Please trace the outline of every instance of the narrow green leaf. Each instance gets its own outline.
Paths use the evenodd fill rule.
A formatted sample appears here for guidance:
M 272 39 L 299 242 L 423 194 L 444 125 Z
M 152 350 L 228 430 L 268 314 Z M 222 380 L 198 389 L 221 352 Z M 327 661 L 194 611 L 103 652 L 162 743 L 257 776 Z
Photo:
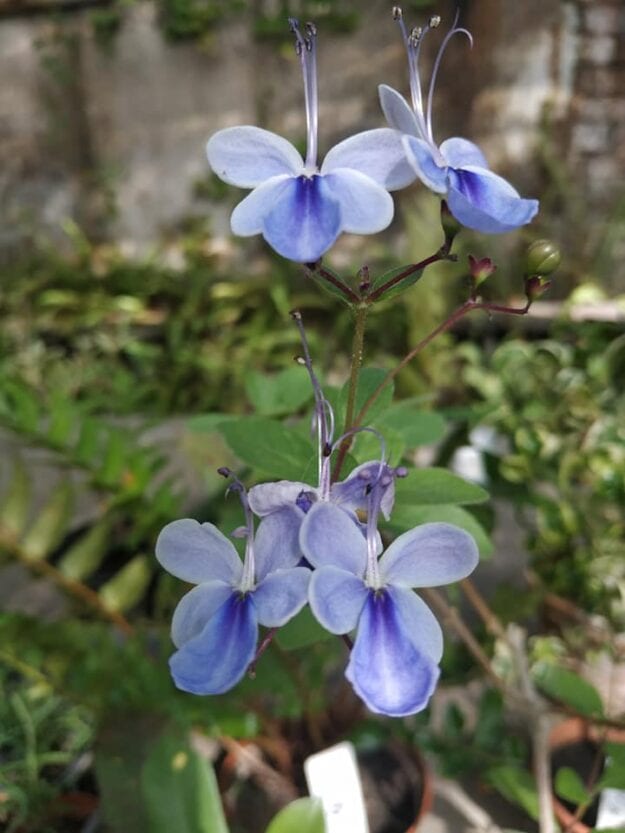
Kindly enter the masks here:
M 419 410 L 417 403 L 422 404 L 421 397 L 392 404 L 376 421 L 376 425 L 383 433 L 388 428 L 394 429 L 402 435 L 407 447 L 412 448 L 437 442 L 444 437 L 447 427 L 445 419 L 439 414 L 435 412 Z
M 128 451 L 128 443 L 126 435 L 121 431 L 116 429 L 112 429 L 109 434 L 108 439 L 102 460 L 102 464 L 98 476 L 99 481 L 104 484 L 110 486 L 117 484 L 121 479 L 123 473 L 126 467 Z
M 177 733 L 166 732 L 152 745 L 141 772 L 141 791 L 146 807 L 150 833 L 228 833 L 215 775 L 211 767 L 188 743 L 185 738 Z
M 146 590 L 152 574 L 148 557 L 144 555 L 138 555 L 129 562 L 111 579 L 100 588 L 99 594 L 105 606 L 111 610 L 123 612 L 128 610 L 138 603 Z
M 106 553 L 110 538 L 111 522 L 109 518 L 105 518 L 94 525 L 71 546 L 63 555 L 58 565 L 58 569 L 69 578 L 80 581 L 91 575 L 100 565 Z
M 481 503 L 487 500 L 490 495 L 480 486 L 465 480 L 445 469 L 433 467 L 429 468 L 411 470 L 406 478 L 396 482 L 396 500 L 398 504 L 414 506 L 438 504 L 453 504 L 457 505 Z
M 540 689 L 549 696 L 572 708 L 578 713 L 587 716 L 603 716 L 603 705 L 597 690 L 588 682 L 577 674 L 552 663 L 540 662 L 533 667 L 533 678 Z
M 245 378 L 245 386 L 248 397 L 258 415 L 265 416 L 272 416 L 291 415 L 297 412 L 301 407 L 312 399 L 313 392 L 308 374 L 304 368 L 298 365 L 287 368 L 279 373 L 272 375 L 250 371 Z
M 98 458 L 103 430 L 103 426 L 101 422 L 91 417 L 84 417 L 81 422 L 79 434 L 74 451 L 75 458 L 82 463 L 91 463 Z
M 487 771 L 486 776 L 489 782 L 508 800 L 519 805 L 535 820 L 539 818 L 538 798 L 536 787 L 532 778 L 526 770 L 512 765 L 502 765 L 497 767 L 493 767 Z
M 577 805 L 581 805 L 586 803 L 590 800 L 591 796 L 584 783 L 576 771 L 569 767 L 562 767 L 557 771 L 554 782 L 554 787 L 556 792 L 560 797 Z
M 314 617 L 307 605 L 302 611 L 277 631 L 275 639 L 278 645 L 285 650 L 294 650 L 334 638 L 334 634 L 331 634 L 320 625 Z
M 419 270 L 409 274 L 395 284 L 389 289 L 385 290 L 379 300 L 388 300 L 402 293 L 419 281 L 423 274 L 423 270 Z M 385 284 L 407 271 L 408 267 L 405 266 L 393 269 L 377 277 L 372 284 L 372 290 L 377 290 Z
M 50 555 L 60 542 L 65 534 L 73 505 L 73 492 L 69 481 L 63 481 L 55 489 L 51 497 L 26 535 L 19 546 L 27 557 L 33 560 L 43 559 Z
M 312 445 L 296 431 L 275 421 L 262 417 L 242 417 L 219 426 L 219 430 L 234 454 L 252 468 L 275 479 L 301 480 L 310 467 L 315 455 Z
M 18 537 L 23 531 L 27 522 L 31 498 L 31 480 L 21 457 L 16 457 L 13 461 L 10 484 L 4 495 L 0 509 L 0 527 L 13 536 Z
M 460 506 L 449 505 L 445 504 L 426 506 L 410 506 L 403 504 L 395 505 L 389 526 L 398 533 L 406 531 L 420 524 L 432 522 L 443 522 L 453 524 L 465 530 L 475 538 L 481 557 L 485 558 L 491 555 L 493 551 L 493 545 L 488 534 L 474 516 Z
M 267 829 L 265 833 L 325 833 L 325 824 L 322 806 L 320 800 L 312 798 L 300 798 L 291 803 L 276 815 Z
M 325 272 L 332 276 L 335 283 L 322 277 L 315 269 L 307 270 L 307 273 L 324 292 L 333 297 L 338 298 L 344 303 L 350 304 L 346 293 L 353 291 L 340 275 L 330 269 L 324 264 L 323 268 Z M 339 288 L 345 287 L 346 292 Z

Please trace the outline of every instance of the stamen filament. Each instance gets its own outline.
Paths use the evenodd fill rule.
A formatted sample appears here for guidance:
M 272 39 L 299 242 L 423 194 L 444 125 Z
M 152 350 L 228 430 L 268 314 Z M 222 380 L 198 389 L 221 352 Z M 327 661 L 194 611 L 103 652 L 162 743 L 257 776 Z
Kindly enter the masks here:
M 305 169 L 309 175 L 317 170 L 318 101 L 317 75 L 316 60 L 316 27 L 311 23 L 305 23 L 305 37 L 301 33 L 298 20 L 289 17 L 289 24 L 291 31 L 294 35 L 296 52 L 300 59 L 303 74 L 307 128 L 307 149 L 305 161 Z
M 430 141 L 434 143 L 432 127 L 432 119 L 433 95 L 439 69 L 443 55 L 450 40 L 456 34 L 465 34 L 469 40 L 471 47 L 473 44 L 473 39 L 471 33 L 466 29 L 457 26 L 460 11 L 458 8 L 452 26 L 446 35 L 442 42 L 435 60 L 430 80 L 427 103 L 426 125 L 427 135 Z
M 420 50 L 423 37 L 430 27 L 426 27 L 423 31 L 413 30 L 409 34 L 406 27 L 400 7 L 393 7 L 393 17 L 399 25 L 407 55 L 409 70 L 409 79 L 412 105 L 420 131 L 426 140 L 427 134 L 423 112 L 423 99 L 418 64 Z
M 240 587 L 241 592 L 245 593 L 253 589 L 255 584 L 255 562 L 253 540 L 254 542 L 254 517 L 247 496 L 247 492 L 243 484 L 228 467 L 222 467 L 218 469 L 218 473 L 227 478 L 232 478 L 232 482 L 229 484 L 226 494 L 232 492 L 236 492 L 239 496 L 244 511 L 245 517 L 246 543 L 242 577 Z

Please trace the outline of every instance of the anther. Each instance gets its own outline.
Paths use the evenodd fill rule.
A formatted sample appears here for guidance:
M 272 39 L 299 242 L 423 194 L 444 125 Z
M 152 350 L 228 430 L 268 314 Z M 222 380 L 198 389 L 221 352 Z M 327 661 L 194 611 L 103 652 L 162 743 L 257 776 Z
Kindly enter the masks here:
M 302 320 L 302 316 L 300 311 L 296 309 L 292 309 L 289 314 L 293 319 L 297 321 L 301 321 Z
M 399 6 L 394 6 L 392 9 L 392 14 L 393 20 L 397 21 L 402 19 L 402 8 Z
M 429 23 L 429 27 L 432 28 L 436 28 L 440 25 L 441 21 L 441 17 L 439 15 L 435 15 L 430 18 Z
M 296 356 L 295 358 L 294 356 L 294 360 L 298 365 L 302 366 L 306 366 L 307 364 L 306 360 L 304 357 L 300 356 Z
M 309 38 L 315 38 L 317 35 L 317 29 L 314 23 L 308 21 L 305 25 L 305 32 Z
M 232 472 L 228 467 L 224 466 L 223 467 L 219 467 L 217 470 L 218 474 L 226 478 L 230 477 L 232 474 Z
M 423 33 L 423 28 L 419 26 L 415 26 L 411 31 L 411 36 L 410 34 L 411 39 L 415 41 L 419 41 Z

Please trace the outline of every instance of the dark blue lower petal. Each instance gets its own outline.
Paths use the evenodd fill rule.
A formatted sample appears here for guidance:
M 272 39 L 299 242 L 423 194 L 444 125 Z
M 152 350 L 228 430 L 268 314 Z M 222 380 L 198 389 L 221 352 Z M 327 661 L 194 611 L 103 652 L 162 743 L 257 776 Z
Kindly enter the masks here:
M 296 262 L 309 263 L 317 261 L 334 243 L 341 231 L 341 220 L 339 203 L 332 195 L 324 182 L 324 178 L 318 175 L 310 177 L 301 176 L 293 178 L 281 194 L 272 208 L 263 216 L 263 235 L 267 242 L 281 255 Z
M 510 231 L 530 222 L 538 211 L 538 200 L 523 199 L 506 180 L 486 169 L 450 169 L 447 202 L 450 210 L 454 217 L 466 227 L 485 233 L 500 233 Z
M 425 708 L 438 680 L 439 668 L 418 647 L 419 633 L 409 633 L 390 594 L 384 590 L 371 591 L 360 616 L 357 635 L 346 673 L 356 692 L 364 701 L 370 710 L 391 716 L 403 716 L 415 713 Z
M 239 682 L 254 657 L 258 635 L 258 625 L 254 606 L 250 595 L 242 596 L 235 591 L 209 620 L 202 632 L 180 648 L 170 659 L 170 669 L 176 685 L 179 689 L 196 694 L 218 694 L 227 691 Z

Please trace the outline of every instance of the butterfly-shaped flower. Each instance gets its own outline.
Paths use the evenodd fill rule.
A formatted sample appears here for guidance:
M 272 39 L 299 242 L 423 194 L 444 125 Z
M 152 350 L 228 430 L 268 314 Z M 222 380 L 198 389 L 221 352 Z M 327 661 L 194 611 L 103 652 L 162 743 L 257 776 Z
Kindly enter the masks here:
M 379 86 L 381 106 L 388 124 L 402 135 L 405 154 L 415 173 L 428 188 L 444 197 L 453 216 L 464 226 L 485 233 L 497 233 L 510 231 L 530 222 L 538 211 L 538 200 L 523 199 L 507 181 L 490 170 L 487 161 L 478 146 L 466 139 L 457 137 L 447 139 L 439 146 L 434 139 L 432 125 L 433 96 L 437 75 L 445 48 L 454 34 L 465 34 L 472 43 L 471 33 L 457 25 L 457 17 L 442 43 L 435 61 L 426 99 L 423 94 L 419 70 L 420 53 L 426 33 L 440 24 L 440 17 L 432 17 L 425 29 L 415 28 L 409 34 L 404 24 L 401 9 L 396 6 L 394 15 L 400 26 L 408 58 L 412 107 L 397 91 L 386 85 Z
M 364 149 L 342 142 L 327 154 L 320 168 L 317 164 L 317 130 L 318 116 L 315 27 L 309 23 L 302 34 L 296 21 L 289 22 L 296 38 L 296 46 L 303 68 L 307 123 L 307 151 L 305 161 L 291 142 L 271 132 L 251 125 L 227 128 L 216 133 L 207 144 L 208 160 L 215 174 L 224 181 L 239 187 L 253 190 L 235 209 L 231 217 L 232 232 L 240 236 L 262 235 L 272 248 L 286 258 L 303 263 L 315 263 L 333 244 L 342 232 L 373 234 L 387 227 L 393 218 L 393 201 L 387 191 L 402 187 L 412 181 L 414 175 L 405 160 L 395 161 L 401 153 L 401 138 L 392 130 L 371 131 L 375 134 Z
M 302 513 L 295 507 L 288 507 L 262 521 L 254 538 L 249 510 L 245 558 L 242 562 L 233 544 L 211 523 L 201 524 L 191 519 L 178 520 L 167 525 L 159 535 L 156 546 L 157 558 L 166 570 L 178 578 L 198 585 L 182 597 L 174 613 L 172 624 L 172 639 L 178 650 L 170 659 L 171 672 L 178 689 L 197 694 L 219 694 L 232 688 L 242 677 L 254 658 L 258 637 L 258 626 L 278 627 L 284 624 L 306 604 L 310 569 L 296 566 L 301 558 L 298 539 Z
M 442 522 L 420 525 L 398 537 L 378 560 L 380 548 L 376 526 L 379 497 L 373 487 L 366 540 L 349 515 L 337 506 L 326 502 L 313 505 L 302 523 L 299 541 L 306 558 L 314 567 L 309 590 L 309 603 L 316 618 L 330 633 L 345 634 L 357 630 L 346 673 L 356 692 L 372 711 L 392 716 L 413 714 L 425 708 L 438 680 L 443 644 L 441 628 L 428 607 L 412 590 L 416 587 L 431 587 L 454 582 L 470 574 L 478 563 L 478 552 L 473 537 L 459 528 Z

